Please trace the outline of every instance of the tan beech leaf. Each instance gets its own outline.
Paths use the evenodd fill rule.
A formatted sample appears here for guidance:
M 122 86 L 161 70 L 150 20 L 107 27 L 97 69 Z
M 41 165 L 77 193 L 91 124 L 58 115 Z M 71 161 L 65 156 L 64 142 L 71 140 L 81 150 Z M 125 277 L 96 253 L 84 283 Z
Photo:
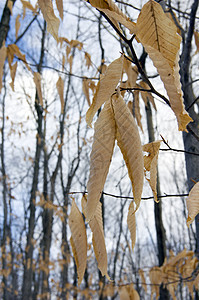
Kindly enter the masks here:
M 90 219 L 89 225 L 93 234 L 92 239 L 93 246 L 95 254 L 96 259 L 98 264 L 98 267 L 103 277 L 105 274 L 109 281 L 111 279 L 110 278 L 107 273 L 107 265 L 108 267 L 107 258 L 107 254 L 105 242 L 103 226 L 102 215 L 102 205 L 99 201 L 94 216 L 91 221 Z M 87 201 L 85 194 L 82 198 L 82 210 L 84 214 L 85 210 L 85 209 Z
M 158 157 L 161 140 L 158 140 L 144 145 L 143 147 L 143 151 L 150 153 L 149 154 L 144 156 L 144 166 L 146 179 L 147 179 L 149 183 L 153 193 L 155 202 L 158 202 L 157 195 L 156 184 L 157 186 L 157 167 Z M 148 179 L 148 177 L 147 174 L 148 171 L 150 175 Z
M 132 66 L 132 65 L 131 61 L 126 58 L 124 58 L 124 61 L 123 68 L 128 77 L 127 83 L 126 87 L 132 88 L 136 86 L 136 82 L 138 75 L 138 71 L 137 66 Z
M 139 269 L 139 274 L 141 278 L 142 286 L 145 291 L 146 294 L 147 292 L 147 286 L 145 278 L 145 275 L 143 269 Z
M 0 91 L 1 93 L 2 85 L 3 75 L 4 65 L 7 55 L 7 49 L 5 45 L 5 41 L 0 49 Z
M 107 101 L 104 106 L 94 126 L 94 136 L 91 154 L 90 157 L 90 170 L 89 179 L 87 185 L 87 189 L 88 193 L 87 198 L 87 204 L 85 210 L 85 214 L 87 221 L 90 221 L 94 215 L 103 190 L 106 179 L 108 172 L 111 160 L 115 143 L 115 122 L 113 113 L 110 101 Z
M 38 0 L 38 3 L 44 18 L 47 23 L 47 31 L 54 37 L 57 42 L 58 40 L 58 33 L 60 22 L 60 20 L 55 16 L 53 7 L 52 2 L 52 0 Z
M 7 6 L 9 9 L 12 16 L 13 2 L 14 1 L 9 0 L 8 0 L 7 5 Z
M 88 81 L 86 78 L 83 78 L 82 83 L 82 89 L 87 101 L 89 106 L 91 105 L 90 100 L 89 90 Z
M 19 19 L 21 15 L 19 13 L 16 18 L 15 25 L 15 37 L 17 40 L 19 30 L 20 28 L 20 23 Z
M 142 116 L 141 115 L 140 111 L 139 98 L 139 90 L 138 92 L 137 90 L 133 92 L 134 98 L 134 110 L 135 118 L 137 122 L 137 124 L 140 128 L 142 131 L 143 133 L 143 129 L 141 121 Z
M 182 27 L 174 11 L 171 12 L 170 10 L 166 11 L 165 12 L 166 16 L 173 22 L 176 27 L 177 32 L 180 36 L 181 35 L 181 31 Z
M 10 70 L 10 74 L 12 81 L 10 84 L 11 87 L 14 92 L 14 82 L 16 74 L 17 66 L 17 62 L 15 62 L 15 64 L 11 66 Z
M 147 101 L 151 102 L 152 105 L 155 110 L 157 110 L 154 100 L 154 98 L 150 92 L 141 91 L 141 93 L 140 91 L 143 100 L 145 104 L 146 107 L 147 105 Z M 140 81 L 138 87 L 141 86 L 141 88 L 148 90 L 149 90 L 149 88 L 148 84 L 143 81 Z
M 135 245 L 136 239 L 136 224 L 135 213 L 134 202 L 131 202 L 129 206 L 127 220 L 127 224 L 130 232 L 132 245 L 132 250 L 133 250 Z
M 56 0 L 56 4 L 59 14 L 59 15 L 63 22 L 63 0 Z
M 91 59 L 91 57 L 89 53 L 87 52 L 85 52 L 85 57 L 84 55 L 85 59 L 86 65 L 88 69 L 89 69 L 92 64 Z
M 85 224 L 83 218 L 83 217 L 76 204 L 74 200 L 72 202 L 71 211 L 69 217 L 69 225 L 71 232 L 71 240 L 70 238 L 71 245 L 77 268 L 78 280 L 78 284 L 79 286 L 83 278 L 86 267 L 87 259 L 87 240 Z
M 16 44 L 10 44 L 9 46 L 8 44 L 7 51 L 8 61 L 10 69 L 11 69 L 11 65 L 13 61 L 15 55 L 16 56 L 26 65 L 26 66 L 29 71 L 31 71 L 30 67 L 29 66 L 26 61 L 25 55 L 21 53 L 21 52 Z
M 128 284 L 130 285 L 123 286 L 119 288 L 119 292 L 120 300 L 140 300 L 140 297 L 137 291 L 134 289 L 133 284 Z
M 195 31 L 194 34 L 194 36 L 195 44 L 197 48 L 195 54 L 199 52 L 199 32 Z
M 152 285 L 151 286 L 151 298 L 155 292 L 156 295 L 156 299 L 160 298 L 159 297 L 159 286 L 161 283 L 163 279 L 163 273 L 161 268 L 156 266 L 150 269 L 149 274 L 150 281 Z M 153 299 L 152 297 L 151 299 Z
M 89 2 L 93 7 L 97 8 L 102 11 L 109 17 L 118 22 L 122 24 L 127 28 L 128 28 L 131 34 L 134 33 L 135 33 L 135 27 L 136 29 L 135 23 L 130 20 L 118 7 L 112 0 L 90 0 Z
M 23 12 L 24 10 L 23 17 L 25 17 L 25 13 L 26 9 L 29 9 L 30 10 L 35 14 L 37 10 L 37 8 L 32 6 L 33 5 L 29 2 L 24 0 L 21 0 L 23 7 Z
M 178 63 L 181 38 L 177 33 L 176 27 L 170 19 L 166 15 L 159 4 L 153 0 L 149 0 L 143 7 L 138 18 L 136 26 L 137 30 L 137 36 L 152 60 L 154 65 L 157 69 L 169 97 L 171 107 L 177 118 L 179 130 L 186 130 L 186 125 L 192 120 L 189 116 L 184 107 L 179 72 L 179 67 Z
M 199 182 L 197 182 L 193 187 L 189 193 L 189 195 L 187 199 L 186 200 L 187 207 L 188 211 L 187 226 L 189 226 L 194 220 L 196 216 L 199 212 Z
M 117 128 L 116 137 L 119 146 L 124 158 L 128 171 L 129 177 L 132 183 L 133 192 L 134 198 L 136 205 L 136 211 L 140 204 L 143 187 L 144 171 L 144 164 L 143 159 L 142 148 L 139 134 L 137 126 L 135 122 L 134 118 L 130 112 L 121 95 L 114 95 L 112 98 L 113 109 Z
M 40 73 L 36 72 L 34 72 L 33 79 L 36 86 L 36 88 L 39 100 L 39 104 L 43 107 L 43 99 L 42 95 L 41 82 L 41 77 Z
M 64 82 L 60 76 L 59 76 L 58 80 L 56 84 L 56 87 L 60 98 L 61 106 L 61 112 L 63 115 L 64 111 Z
M 113 61 L 108 67 L 106 71 L 105 75 L 101 75 L 100 81 L 98 83 L 96 91 L 93 98 L 93 101 L 90 107 L 87 112 L 86 117 L 86 121 L 89 126 L 91 126 L 91 123 L 93 118 L 95 114 L 105 101 L 107 101 L 115 91 L 115 89 L 118 83 L 121 78 L 122 73 L 123 61 L 123 56 L 121 56 L 121 57 Z
M 124 286 L 123 286 L 119 288 L 119 292 L 120 300 L 131 300 L 129 293 L 126 287 Z

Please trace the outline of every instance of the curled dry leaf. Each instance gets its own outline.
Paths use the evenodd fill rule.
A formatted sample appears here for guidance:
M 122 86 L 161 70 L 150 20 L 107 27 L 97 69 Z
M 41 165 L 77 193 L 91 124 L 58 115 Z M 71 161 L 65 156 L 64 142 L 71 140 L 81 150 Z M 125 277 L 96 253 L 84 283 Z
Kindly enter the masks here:
M 56 4 L 59 14 L 59 15 L 63 22 L 63 0 L 56 0 Z
M 129 177 L 132 183 L 133 192 L 134 198 L 136 205 L 136 211 L 140 204 L 143 187 L 144 171 L 144 166 L 142 148 L 139 134 L 137 126 L 135 122 L 134 118 L 130 112 L 121 95 L 114 95 L 112 98 L 113 109 L 117 128 L 116 134 L 116 138 L 119 146 L 124 158 L 128 171 Z
M 199 182 L 197 182 L 193 187 L 190 192 L 188 197 L 186 201 L 188 211 L 187 226 L 189 226 L 194 220 L 196 216 L 199 212 Z
M 127 28 L 128 28 L 131 34 L 135 33 L 135 27 L 136 29 L 135 23 L 130 20 L 118 7 L 112 0 L 89 0 L 89 2 L 93 7 L 97 8 L 101 11 L 105 13 L 109 18 L 116 22 L 118 22 L 122 24 Z M 116 25 L 118 28 L 120 27 Z
M 136 226 L 135 211 L 134 204 L 132 201 L 129 206 L 127 220 L 127 224 L 130 232 L 132 245 L 132 249 L 134 249 L 136 238 Z
M 152 285 L 151 286 L 151 297 L 153 297 L 154 292 L 156 295 L 156 299 L 160 298 L 159 297 L 159 285 L 161 284 L 162 280 L 162 275 L 163 277 L 162 270 L 160 267 L 154 266 L 156 267 L 152 267 L 149 272 L 149 278 Z
M 10 84 L 11 87 L 14 92 L 14 82 L 16 74 L 17 66 L 17 62 L 14 63 L 16 64 L 11 65 L 10 68 L 10 75 L 12 80 Z
M 159 4 L 153 0 L 149 0 L 143 7 L 137 21 L 136 25 L 138 38 L 151 58 L 155 67 L 156 67 L 167 92 L 170 101 L 171 107 L 177 118 L 179 130 L 186 130 L 186 125 L 192 120 L 189 116 L 184 107 L 179 72 L 179 67 L 178 63 L 181 38 L 177 33 L 176 27 L 170 19 L 166 15 Z
M 61 106 L 61 112 L 63 115 L 64 111 L 64 82 L 60 76 L 59 76 L 58 80 L 56 84 L 56 87 L 60 98 Z
M 58 33 L 60 22 L 60 20 L 55 16 L 52 1 L 50 0 L 38 0 L 38 3 L 44 18 L 47 23 L 47 31 L 54 37 L 57 42 L 58 40 Z
M 143 100 L 145 104 L 146 107 L 147 105 L 148 100 L 152 105 L 155 110 L 157 110 L 156 107 L 155 103 L 154 98 L 150 92 L 141 91 L 141 93 L 140 91 Z M 141 88 L 148 90 L 149 90 L 149 88 L 148 84 L 143 81 L 141 81 L 140 80 L 139 85 L 137 85 L 139 89 L 139 86 L 141 86 Z
M 85 214 L 87 221 L 90 221 L 94 215 L 103 189 L 108 172 L 112 156 L 115 143 L 115 122 L 113 113 L 111 105 L 109 99 L 105 104 L 94 127 L 94 137 L 90 159 L 90 172 L 87 187 L 88 194 L 87 199 L 87 204 L 85 208 Z
M 37 72 L 35 72 L 34 75 L 33 79 L 36 86 L 37 93 L 39 100 L 38 98 L 39 102 L 39 103 L 42 107 L 43 105 L 43 100 L 41 86 L 41 74 Z
M 90 219 L 89 225 L 93 234 L 92 241 L 96 259 L 98 264 L 98 267 L 101 272 L 102 276 L 104 276 L 105 275 L 110 281 L 110 278 L 107 273 L 107 269 L 108 265 L 107 260 L 107 254 L 105 242 L 103 226 L 102 215 L 102 205 L 99 201 L 94 216 L 91 221 Z M 87 201 L 85 194 L 82 198 L 82 210 L 85 215 L 85 209 Z
M 29 71 L 31 71 L 30 67 L 29 66 L 26 61 L 25 55 L 21 53 L 21 52 L 16 44 L 12 44 L 8 45 L 7 49 L 7 53 L 8 59 L 9 67 L 11 70 L 11 65 L 13 61 L 15 55 L 16 56 L 26 65 L 26 66 Z
M 158 202 L 157 195 L 156 184 L 157 186 L 157 167 L 158 157 L 161 140 L 153 142 L 144 145 L 143 147 L 143 151 L 150 153 L 149 154 L 144 156 L 144 167 L 146 179 L 147 179 L 149 183 L 153 193 L 155 202 Z M 148 176 L 147 172 L 149 172 L 149 178 L 148 178 L 147 174 Z
M 120 79 L 122 74 L 123 62 L 123 56 L 121 56 L 121 57 L 113 61 L 108 67 L 106 71 L 105 75 L 102 75 L 99 82 L 98 83 L 95 94 L 94 93 L 93 101 L 90 107 L 87 112 L 86 117 L 86 121 L 89 126 L 91 126 L 91 123 L 93 118 L 95 114 L 105 101 L 107 101 L 115 91 L 115 89 Z
M 2 47 L 0 49 L 0 91 L 1 93 L 2 85 L 3 75 L 3 71 L 5 60 L 7 56 L 7 49 L 5 45 L 5 43 L 3 43 Z
M 137 66 L 132 66 L 132 64 L 130 60 L 128 60 L 125 56 L 124 61 L 123 68 L 128 77 L 127 84 L 126 82 L 126 87 L 132 88 L 136 86 L 136 82 L 138 75 L 138 71 Z
M 19 13 L 16 18 L 15 25 L 15 37 L 17 40 L 19 30 L 20 28 L 20 23 L 19 19 L 21 16 Z
M 87 240 L 85 224 L 83 218 L 83 217 L 76 204 L 74 200 L 72 202 L 71 211 L 69 217 L 69 225 L 71 232 L 71 240 L 70 238 L 71 245 L 77 268 L 78 280 L 78 284 L 79 286 L 83 278 L 85 272 L 87 260 Z
M 194 34 L 194 36 L 195 44 L 197 48 L 195 54 L 199 52 L 199 32 L 195 31 Z

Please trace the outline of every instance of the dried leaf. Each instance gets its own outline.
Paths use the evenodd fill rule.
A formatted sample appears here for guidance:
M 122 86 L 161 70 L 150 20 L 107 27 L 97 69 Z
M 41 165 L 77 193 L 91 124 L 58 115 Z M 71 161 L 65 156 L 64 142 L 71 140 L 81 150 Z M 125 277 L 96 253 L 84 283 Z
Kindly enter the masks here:
M 3 72 L 5 60 L 7 56 L 7 49 L 5 45 L 5 41 L 0 49 L 0 93 L 2 88 Z
M 127 224 L 130 232 L 132 245 L 132 250 L 133 250 L 135 245 L 136 239 L 136 226 L 135 211 L 134 204 L 132 201 L 129 206 L 127 220 Z
M 143 133 L 143 129 L 141 121 L 142 116 L 141 115 L 140 111 L 139 98 L 139 91 L 135 91 L 133 92 L 134 98 L 134 105 L 133 103 L 134 109 L 135 118 L 136 120 L 138 125 L 142 131 Z
M 96 211 L 94 216 L 91 221 L 90 219 L 89 225 L 93 234 L 92 241 L 95 254 L 97 262 L 98 262 L 98 267 L 103 277 L 105 274 L 109 281 L 111 279 L 110 278 L 107 273 L 107 265 L 108 267 L 107 258 L 107 253 L 105 243 L 104 232 L 103 228 L 102 213 L 102 205 L 100 201 L 97 206 Z M 85 194 L 82 198 L 82 210 L 84 214 L 87 201 Z
M 195 44 L 197 48 L 195 54 L 199 52 L 199 32 L 195 31 L 194 34 L 194 36 Z
M 198 202 L 199 196 L 199 182 L 197 182 L 193 187 L 189 193 L 189 195 L 186 201 L 188 212 L 187 224 L 188 228 L 189 226 L 194 220 L 196 216 L 199 212 L 199 200 Z
M 11 87 L 14 92 L 14 82 L 16 74 L 17 66 L 17 62 L 15 62 L 15 64 L 10 67 L 10 74 L 12 81 L 10 84 Z
M 26 65 L 26 66 L 29 71 L 31 71 L 30 67 L 29 66 L 26 61 L 25 55 L 23 55 L 16 44 L 10 44 L 9 46 L 8 44 L 7 51 L 8 61 L 10 69 L 11 69 L 11 65 L 13 61 L 15 55 L 16 56 Z
M 59 14 L 59 15 L 63 22 L 63 0 L 56 0 L 56 4 Z
M 123 286 L 119 288 L 119 292 L 120 300 L 140 300 L 140 297 L 137 291 L 134 289 L 133 284 L 128 284 L 130 285 Z
M 144 145 L 143 147 L 143 151 L 148 152 L 150 153 L 146 156 L 144 156 L 144 162 L 145 174 L 146 178 L 148 181 L 152 190 L 154 196 L 154 200 L 158 203 L 156 186 L 157 184 L 157 166 L 159 150 L 161 141 L 159 140 L 160 141 L 155 141 Z M 149 172 L 149 178 L 147 177 L 148 173 L 146 172 Z
M 151 102 L 152 105 L 155 110 L 157 110 L 154 100 L 154 98 L 150 92 L 141 91 L 141 93 L 140 91 L 143 100 L 145 104 L 146 107 L 147 105 L 148 100 L 150 102 Z M 138 87 L 141 86 L 141 88 L 148 90 L 149 90 L 149 88 L 148 84 L 143 81 L 140 81 Z
M 39 103 L 43 108 L 43 100 L 41 86 L 41 74 L 37 72 L 34 72 L 34 76 L 33 79 L 36 86 L 38 97 Z
M 176 27 L 170 19 L 166 16 L 161 7 L 158 3 L 153 0 L 149 0 L 143 7 L 137 21 L 136 27 L 137 29 L 137 36 L 152 60 L 154 65 L 157 69 L 160 76 L 163 82 L 169 98 L 172 109 L 176 115 L 178 123 L 179 130 L 186 130 L 186 125 L 192 120 L 189 116 L 184 107 L 179 72 L 179 67 L 178 62 L 179 58 L 178 54 L 180 49 L 181 37 L 177 34 Z
M 91 57 L 89 53 L 87 52 L 85 52 L 85 57 L 84 55 L 85 59 L 87 68 L 89 69 L 92 64 L 91 59 Z
M 87 220 L 90 221 L 94 215 L 103 189 L 108 172 L 113 152 L 115 141 L 115 122 L 110 101 L 107 101 L 99 116 L 99 117 L 95 124 L 94 129 L 94 137 L 90 159 L 90 172 L 87 187 L 88 194 L 87 199 L 87 204 L 85 210 L 85 215 Z
M 9 0 L 8 0 L 7 5 L 7 6 L 9 9 L 12 16 L 13 1 Z
M 54 37 L 57 42 L 58 40 L 58 33 L 60 22 L 60 20 L 55 16 L 53 7 L 52 2 L 51 0 L 38 0 L 38 3 L 39 5 L 44 18 L 47 23 L 47 31 Z
M 137 126 L 135 122 L 134 118 L 130 112 L 121 95 L 114 95 L 112 98 L 113 109 L 117 128 L 117 133 L 116 135 L 117 141 L 123 155 L 128 171 L 129 176 L 132 183 L 133 192 L 134 198 L 136 205 L 136 211 L 140 204 L 143 187 L 144 167 L 142 148 L 139 134 Z
M 33 5 L 29 2 L 24 0 L 21 0 L 23 7 L 24 12 L 23 15 L 23 19 L 25 17 L 25 13 L 26 9 L 29 9 L 30 10 L 35 14 L 37 10 L 37 8 L 32 6 Z
M 128 28 L 131 34 L 134 33 L 135 33 L 135 27 L 136 29 L 135 23 L 130 20 L 118 7 L 112 0 L 90 0 L 89 2 L 92 6 L 97 8 L 102 11 L 110 18 L 122 24 L 127 28 Z
M 146 283 L 144 271 L 141 269 L 139 269 L 139 274 L 141 278 L 142 286 L 145 291 L 146 294 L 147 292 L 147 284 Z
M 152 284 L 151 287 L 151 300 L 154 293 L 156 294 L 156 299 L 160 298 L 159 297 L 159 285 L 160 285 L 162 281 L 162 277 L 163 275 L 162 270 L 161 268 L 156 266 L 157 267 L 152 267 L 149 272 L 149 276 L 151 284 Z
M 58 80 L 56 84 L 56 87 L 60 98 L 61 106 L 61 112 L 63 115 L 64 111 L 64 82 L 60 76 L 59 76 Z
M 91 105 L 90 100 L 89 90 L 88 81 L 86 78 L 83 78 L 82 83 L 82 89 L 87 101 L 89 106 Z
M 69 225 L 71 232 L 71 240 L 70 238 L 71 245 L 77 268 L 78 280 L 78 284 L 79 286 L 83 278 L 86 267 L 87 257 L 87 243 L 86 230 L 84 222 L 82 215 L 77 206 L 74 200 L 72 202 L 71 211 L 69 217 Z
M 100 81 L 98 83 L 97 88 L 95 94 L 93 98 L 93 101 L 90 107 L 87 112 L 86 117 L 86 121 L 89 126 L 91 126 L 91 123 L 93 118 L 95 114 L 105 101 L 107 101 L 114 92 L 117 85 L 121 77 L 123 64 L 123 56 L 121 56 L 121 57 L 115 60 L 109 65 L 105 74 L 106 75 L 101 75 Z
M 123 66 L 124 70 L 128 77 L 127 84 L 126 82 L 126 87 L 132 88 L 136 86 L 136 82 L 138 74 L 138 71 L 137 66 L 133 66 L 132 68 L 132 64 L 131 61 L 126 58 L 124 58 L 124 62 Z
M 20 22 L 19 19 L 21 15 L 19 13 L 16 18 L 15 25 L 15 38 L 17 39 L 20 26 Z

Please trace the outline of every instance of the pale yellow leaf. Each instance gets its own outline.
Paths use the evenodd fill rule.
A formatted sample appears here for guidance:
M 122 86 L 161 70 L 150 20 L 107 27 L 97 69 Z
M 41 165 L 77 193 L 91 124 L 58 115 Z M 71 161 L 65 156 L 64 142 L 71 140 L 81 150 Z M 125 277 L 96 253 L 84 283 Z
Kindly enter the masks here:
M 188 211 L 187 226 L 189 226 L 194 220 L 196 216 L 199 212 L 199 182 L 197 182 L 193 187 L 189 193 L 189 195 L 187 199 L 186 200 L 187 207 Z
M 170 19 L 166 15 L 159 4 L 153 0 L 149 0 L 143 7 L 137 21 L 136 27 L 137 29 L 137 36 L 152 60 L 154 65 L 157 69 L 169 97 L 171 107 L 177 118 L 179 130 L 186 130 L 186 125 L 192 120 L 189 116 L 184 107 L 179 72 L 179 67 L 178 63 L 181 38 L 177 33 L 176 27 Z
M 148 181 L 152 190 L 154 196 L 154 200 L 158 203 L 156 186 L 157 184 L 157 166 L 159 150 L 161 141 L 159 140 L 160 141 L 155 141 L 144 145 L 143 147 L 143 151 L 150 153 L 149 154 L 144 156 L 144 162 L 145 174 L 146 178 Z M 148 175 L 147 171 L 148 173 L 149 171 L 149 177 Z
M 21 15 L 19 13 L 16 18 L 15 25 L 15 38 L 17 39 L 20 26 L 20 22 L 19 19 Z
M 85 224 L 83 218 L 83 217 L 76 204 L 74 200 L 72 202 L 71 211 L 69 217 L 69 225 L 71 232 L 71 240 L 70 238 L 73 253 L 75 260 L 77 268 L 78 280 L 78 284 L 79 286 L 83 278 L 85 272 L 87 260 L 87 240 Z
M 112 0 L 90 0 L 89 2 L 92 6 L 97 8 L 102 11 L 110 18 L 111 18 L 117 22 L 121 23 L 122 24 L 127 28 L 128 28 L 131 34 L 135 33 L 135 27 L 136 29 L 135 23 L 130 20 L 118 7 Z
M 63 115 L 64 111 L 64 82 L 60 76 L 59 76 L 58 80 L 56 84 L 56 87 L 60 98 L 61 106 L 61 112 Z
M 13 61 L 15 55 L 16 56 L 26 65 L 26 66 L 29 71 L 31 71 L 30 67 L 29 66 L 26 61 L 25 55 L 23 55 L 16 44 L 10 44 L 9 46 L 8 44 L 7 51 L 8 61 L 10 69 L 11 69 L 11 65 Z
M 5 41 L 0 49 L 0 93 L 2 88 L 3 73 L 5 60 L 7 56 L 7 49 L 5 45 Z
M 87 187 L 88 194 L 87 199 L 87 204 L 85 210 L 86 220 L 90 221 L 94 215 L 99 201 L 101 196 L 108 172 L 112 156 L 115 143 L 115 122 L 110 101 L 107 101 L 99 116 L 99 117 L 95 124 L 94 129 L 94 137 L 90 159 L 90 172 Z
M 100 81 L 98 83 L 96 91 L 93 98 L 93 101 L 90 107 L 87 112 L 86 117 L 86 121 L 89 126 L 91 126 L 92 121 L 95 114 L 105 101 L 107 101 L 115 91 L 115 89 L 118 83 L 121 78 L 122 73 L 123 61 L 123 56 L 121 56 L 121 57 L 113 61 L 108 67 L 106 71 L 105 75 L 101 75 Z
M 54 37 L 57 42 L 58 40 L 58 33 L 60 22 L 60 20 L 55 16 L 53 7 L 52 2 L 52 0 L 38 0 L 38 3 L 39 5 L 44 18 L 47 23 L 47 31 Z
M 56 0 L 56 4 L 59 14 L 59 15 L 63 22 L 63 0 Z
M 90 219 L 89 225 L 93 234 L 92 241 L 96 259 L 98 264 L 98 267 L 103 277 L 105 274 L 109 281 L 111 279 L 110 278 L 107 273 L 107 265 L 108 267 L 107 258 L 107 254 L 105 242 L 103 226 L 102 215 L 102 205 L 99 201 L 94 216 L 91 221 Z M 85 210 L 85 209 L 87 201 L 85 194 L 82 198 L 82 210 L 84 214 Z
M 130 233 L 132 246 L 132 250 L 133 250 L 135 245 L 136 239 L 136 226 L 135 211 L 134 204 L 132 201 L 129 206 L 127 219 L 127 223 Z
M 10 84 L 11 87 L 14 92 L 14 82 L 16 74 L 17 66 L 17 62 L 15 62 L 15 64 L 10 67 L 10 74 L 12 81 Z
M 117 133 L 116 135 L 117 141 L 123 155 L 128 171 L 129 177 L 132 183 L 133 192 L 134 198 L 136 205 L 136 211 L 140 204 L 143 187 L 144 171 L 144 164 L 143 159 L 142 148 L 139 134 L 137 126 L 133 117 L 123 99 L 121 95 L 116 95 L 112 96 L 112 101 L 117 129 Z
M 37 100 L 39 100 L 39 104 L 43 107 L 43 99 L 42 95 L 41 82 L 41 74 L 37 72 L 34 72 L 33 79 L 36 86 L 37 94 L 39 99 Z
M 83 78 L 82 83 L 82 89 L 87 101 L 89 106 L 91 105 L 90 100 L 89 90 L 88 81 L 86 78 Z

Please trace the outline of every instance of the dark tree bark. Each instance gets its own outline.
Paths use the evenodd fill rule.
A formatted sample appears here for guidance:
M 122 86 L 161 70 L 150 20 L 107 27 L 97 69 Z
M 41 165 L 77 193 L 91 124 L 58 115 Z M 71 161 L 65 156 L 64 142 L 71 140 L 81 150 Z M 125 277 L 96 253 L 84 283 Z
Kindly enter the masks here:
M 0 48 L 2 47 L 4 40 L 5 42 L 10 28 L 10 25 L 9 27 L 11 12 L 9 8 L 8 7 L 8 0 L 7 0 L 4 8 L 0 24 Z M 14 5 L 16 1 L 17 0 L 11 0 L 12 4 L 13 2 L 13 7 Z

